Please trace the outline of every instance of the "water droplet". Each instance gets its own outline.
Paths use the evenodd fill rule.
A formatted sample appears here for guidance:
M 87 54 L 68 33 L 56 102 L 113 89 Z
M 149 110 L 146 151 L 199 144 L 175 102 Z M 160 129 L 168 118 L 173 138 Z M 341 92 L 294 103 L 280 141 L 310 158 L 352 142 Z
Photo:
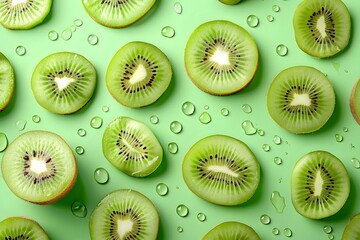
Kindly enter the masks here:
M 221 110 L 221 114 L 224 116 L 228 116 L 229 114 L 229 110 L 226 108 L 222 108 Z
M 350 143 L 351 149 L 354 149 L 355 147 L 355 145 L 351 144 Z
M 273 22 L 274 21 L 274 17 L 272 15 L 268 15 L 267 18 L 267 19 L 269 22 Z
M 76 30 L 76 26 L 74 25 L 72 25 L 69 27 L 72 32 L 75 32 Z
M 94 178 L 96 182 L 100 184 L 104 184 L 108 182 L 109 178 L 109 175 L 107 170 L 103 168 L 97 168 L 94 172 Z
M 292 230 L 289 228 L 285 228 L 284 231 L 284 235 L 287 237 L 291 237 L 292 235 Z
M 242 107 L 243 112 L 247 113 L 251 113 L 252 111 L 252 109 L 250 105 L 248 104 L 243 104 Z
M 188 215 L 189 211 L 189 210 L 185 205 L 181 204 L 177 206 L 176 210 L 177 214 L 181 217 L 186 217 Z
M 159 183 L 156 187 L 156 191 L 158 195 L 163 196 L 164 196 L 168 194 L 168 190 L 169 190 L 167 185 L 164 183 Z
M 26 126 L 27 122 L 26 120 L 18 120 L 15 124 L 17 129 L 20 131 L 24 130 Z
M 287 46 L 283 45 L 284 44 L 279 44 L 276 48 L 276 53 L 280 56 L 286 56 L 288 52 L 288 50 Z
M 327 234 L 331 233 L 333 229 L 332 228 L 330 225 L 326 225 L 323 227 L 323 231 Z
M 342 142 L 343 140 L 343 136 L 339 134 L 335 134 L 335 138 L 337 142 Z
M 169 26 L 166 26 L 162 28 L 161 32 L 162 36 L 169 38 L 171 38 L 175 35 L 175 31 L 174 28 L 173 28 Z
M 92 118 L 90 122 L 90 126 L 95 129 L 99 129 L 102 126 L 103 120 L 101 117 L 97 116 L 96 116 Z
M 359 159 L 355 158 L 353 158 L 352 157 L 351 162 L 354 168 L 359 169 L 360 169 L 360 163 Z
M 195 108 L 194 104 L 188 101 L 186 102 L 184 102 L 182 106 L 182 112 L 186 115 L 190 116 L 190 115 L 194 114 L 195 110 Z
M 343 130 L 344 132 L 348 132 L 348 128 L 346 127 L 344 127 Z
M 268 144 L 264 144 L 263 143 L 262 148 L 265 152 L 269 152 L 270 150 L 270 146 Z
M 200 222 L 204 222 L 206 219 L 206 215 L 203 213 L 199 213 L 197 214 L 197 218 Z
M 257 17 L 254 15 L 249 15 L 247 18 L 247 22 L 248 26 L 252 27 L 253 28 L 257 27 L 259 23 L 259 21 L 258 17 Z
M 183 228 L 179 226 L 178 225 L 177 230 L 180 234 L 181 233 L 183 232 Z
M 177 121 L 172 121 L 174 122 L 171 122 L 170 127 L 170 129 L 173 133 L 177 134 L 181 132 L 182 130 L 182 125 L 181 123 Z
M 97 44 L 99 39 L 98 38 L 95 34 L 91 34 L 87 37 L 89 38 L 87 39 L 89 44 L 94 45 L 96 45 Z
M 181 14 L 182 12 L 182 7 L 181 3 L 177 2 L 175 2 L 174 5 L 174 9 L 177 14 Z
M 51 30 L 50 32 L 49 30 L 48 36 L 49 40 L 54 41 L 56 41 L 57 40 L 59 36 L 57 32 L 53 30 Z
M 75 26 L 79 27 L 83 25 L 83 21 L 79 19 L 75 19 L 77 20 L 73 20 L 75 21 L 73 22 Z
M 278 5 L 274 5 L 273 4 L 272 9 L 274 12 L 279 12 L 280 11 L 280 7 Z
M 41 120 L 40 116 L 36 115 L 33 115 L 32 117 L 32 121 L 35 123 L 39 123 Z
M 109 107 L 104 105 L 102 108 L 102 111 L 105 112 L 109 112 Z
M 210 114 L 208 112 L 204 112 L 200 115 L 199 120 L 201 123 L 206 124 L 210 123 L 212 119 L 211 118 Z
M 253 123 L 249 120 L 245 120 L 241 125 L 246 135 L 252 135 L 256 133 L 258 131 L 256 130 L 258 129 L 254 128 Z
M 333 234 L 328 234 L 328 238 L 331 240 L 333 240 L 335 238 Z
M 175 154 L 178 152 L 178 145 L 174 142 L 172 142 L 168 144 L 168 150 L 170 153 Z
M 157 124 L 159 122 L 159 118 L 155 115 L 151 115 L 153 116 L 150 116 L 150 122 L 153 124 Z
M 64 30 L 63 31 L 61 35 L 62 39 L 66 41 L 70 39 L 72 36 L 72 32 L 70 28 L 68 28 Z
M 270 224 L 271 220 L 271 219 L 268 215 L 264 214 L 262 216 L 261 214 L 260 221 L 261 223 L 265 225 L 266 225 Z
M 22 46 L 17 46 L 15 50 L 17 54 L 17 55 L 22 56 L 26 54 L 26 48 Z
M 275 157 L 274 159 L 274 163 L 277 165 L 281 165 L 282 163 L 282 158 L 278 157 Z
M 84 137 L 86 134 L 86 130 L 82 128 L 80 128 L 80 130 L 79 128 L 77 132 L 80 137 Z
M 273 142 L 277 145 L 281 144 L 282 140 L 278 135 L 275 135 L 273 139 Z
M 270 199 L 272 204 L 275 208 L 278 213 L 282 213 L 285 207 L 285 198 L 283 196 L 282 197 L 278 191 L 275 191 L 271 193 L 271 197 Z
M 75 148 L 75 152 L 80 155 L 84 154 L 85 150 L 82 146 L 78 146 Z
M 207 105 L 205 105 L 204 108 L 205 110 L 209 110 L 209 106 Z
M 264 130 L 260 129 L 257 130 L 258 135 L 262 136 L 266 135 L 265 134 Z
M 71 210 L 74 216 L 81 218 L 82 218 L 86 217 L 87 213 L 87 209 L 85 205 L 85 204 L 80 201 L 74 201 L 71 206 Z
M 272 232 L 274 235 L 279 235 L 280 234 L 280 230 L 278 228 L 274 228 L 273 227 Z
M 8 145 L 8 141 L 7 137 L 4 133 L 0 132 L 0 152 L 2 152 L 6 149 Z

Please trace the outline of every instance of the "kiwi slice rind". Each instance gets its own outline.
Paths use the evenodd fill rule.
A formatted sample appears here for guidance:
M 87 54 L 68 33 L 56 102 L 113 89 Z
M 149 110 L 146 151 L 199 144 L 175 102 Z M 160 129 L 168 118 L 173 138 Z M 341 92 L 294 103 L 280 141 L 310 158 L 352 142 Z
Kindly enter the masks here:
M 202 24 L 195 29 L 190 36 L 185 48 L 185 66 L 188 74 L 193 83 L 201 90 L 210 94 L 217 95 L 229 95 L 238 92 L 247 86 L 253 79 L 257 70 L 258 64 L 258 51 L 257 46 L 251 35 L 242 27 L 232 22 L 223 20 L 214 20 Z
M 360 83 L 360 79 L 358 80 L 357 80 L 352 89 L 352 90 L 350 98 L 350 109 L 353 116 L 357 123 L 360 124 Z
M 92 240 L 115 239 L 123 240 L 128 239 L 136 239 L 153 240 L 157 239 L 160 219 L 157 209 L 150 199 L 138 191 L 130 189 L 120 189 L 112 192 L 107 195 L 97 204 L 90 217 L 89 230 L 90 228 L 90 236 Z
M 135 177 L 144 177 L 149 175 L 155 171 L 161 164 L 163 156 L 163 150 L 161 145 L 156 137 L 149 127 L 148 127 L 142 122 L 129 117 L 122 116 L 112 121 L 106 128 L 102 140 L 102 148 L 105 158 L 115 167 L 126 174 Z
M 83 56 L 79 54 L 71 52 L 56 52 L 45 57 L 37 64 L 32 75 L 31 84 L 31 88 L 34 96 L 39 105 L 51 112 L 58 114 L 70 114 L 75 112 L 82 108 L 92 98 L 96 84 L 96 71 L 92 63 Z
M 10 190 L 17 196 L 22 199 L 37 204 L 48 204 L 55 203 L 66 195 L 72 188 L 76 181 L 78 169 L 75 157 L 71 149 L 64 139 L 55 133 L 41 130 L 33 130 L 22 134 L 10 143 L 5 152 L 2 159 L 1 166 L 2 176 Z
M 233 5 L 237 4 L 242 0 L 218 0 L 222 3 L 228 5 Z
M 15 77 L 14 70 L 11 64 L 7 58 L 0 52 L 0 111 L 4 110 L 8 105 L 12 98 L 14 91 L 15 81 Z
M 0 239 L 11 240 L 16 239 L 23 240 L 49 240 L 50 238 L 40 224 L 36 221 L 30 218 L 26 217 L 18 216 L 10 217 L 5 219 L 0 222 Z
M 213 228 L 200 239 L 203 240 L 236 240 L 234 239 L 241 240 L 260 240 L 260 238 L 253 228 L 246 224 L 240 222 L 230 221 L 228 222 L 224 222 L 218 225 Z
M 350 181 L 348 173 L 343 163 L 334 155 L 326 151 L 314 151 L 303 156 L 298 160 L 293 169 L 291 177 L 291 198 L 294 207 L 299 214 L 311 219 L 322 219 L 336 214 L 344 205 L 350 193 Z
M 182 167 L 182 172 L 183 178 L 189 189 L 199 197 L 207 201 L 215 204 L 228 206 L 241 204 L 249 200 L 255 193 L 259 184 L 260 178 L 260 166 L 256 158 L 248 146 L 244 142 L 232 137 L 224 135 L 212 135 L 204 138 L 195 143 L 188 151 L 184 157 Z
M 344 49 L 348 44 L 350 38 L 351 28 L 351 23 L 349 11 L 343 1 L 339 0 L 304 0 L 299 3 L 295 11 L 293 19 L 293 24 L 296 42 L 301 50 L 310 55 L 319 58 L 331 57 Z
M 360 213 L 359 213 L 355 215 L 351 217 L 351 218 L 346 225 L 342 236 L 341 240 L 356 240 L 360 239 Z
M 17 3 L 17 1 L 5 0 L 0 1 L 0 24 L 8 29 L 30 29 L 42 23 L 49 13 L 51 9 L 52 4 L 52 0 L 33 0 L 21 1 Z
M 135 0 L 123 0 L 119 1 L 109 0 L 82 0 L 83 5 L 86 11 L 93 20 L 102 25 L 113 28 L 122 28 L 132 24 L 136 22 L 146 15 L 154 5 L 156 2 L 156 0 L 141 0 L 143 1 Z
M 306 66 L 293 66 L 285 69 L 278 74 L 273 80 L 269 88 L 267 95 L 267 108 L 270 115 L 277 124 L 291 133 L 300 134 L 308 133 L 316 131 L 323 127 L 332 115 L 335 107 L 335 93 L 331 83 L 325 75 L 315 68 Z
M 144 107 L 153 103 L 167 90 L 172 78 L 172 67 L 166 55 L 157 47 L 149 43 L 137 41 L 133 41 L 126 44 L 118 50 L 109 63 L 106 75 L 106 83 L 108 90 L 115 100 L 127 107 L 134 108 Z

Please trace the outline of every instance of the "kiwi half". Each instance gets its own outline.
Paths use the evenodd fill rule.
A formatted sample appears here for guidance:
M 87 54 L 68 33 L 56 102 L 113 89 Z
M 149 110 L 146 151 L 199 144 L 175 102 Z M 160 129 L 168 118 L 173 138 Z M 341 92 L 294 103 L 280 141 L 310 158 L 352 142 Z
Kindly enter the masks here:
M 67 194 L 72 188 L 75 183 L 77 176 L 77 163 L 72 151 L 68 144 L 58 135 L 51 132 L 38 130 L 34 130 L 22 134 L 15 139 L 7 148 L 3 156 L 1 164 L 2 175 L 8 187 L 14 194 L 22 199 L 33 203 L 42 204 L 50 204 L 56 202 Z
M 91 239 L 94 240 L 114 239 L 121 240 L 129 240 L 134 239 L 153 240 L 157 239 L 158 230 L 160 221 L 158 212 L 152 201 L 140 192 L 130 189 L 121 189 L 112 192 L 105 196 L 97 205 L 90 217 L 90 222 L 89 226 Z
M 360 83 L 360 79 L 358 80 L 357 80 L 352 89 L 351 95 L 350 98 L 350 108 L 353 116 L 357 123 L 360 124 Z
M 4 110 L 8 105 L 13 95 L 15 83 L 15 77 L 13 68 L 8 59 L 0 52 L 0 111 Z
M 267 108 L 270 115 L 277 124 L 288 131 L 293 133 L 300 134 L 313 132 L 321 128 L 329 119 L 333 113 L 335 106 L 335 94 L 332 85 L 326 76 L 318 70 L 314 68 L 306 66 L 294 66 L 286 69 L 280 72 L 273 80 L 268 91 L 267 98 Z
M 96 84 L 96 71 L 93 65 L 83 56 L 72 52 L 57 52 L 47 56 L 38 63 L 34 70 L 31 81 L 31 85 L 32 91 L 37 102 L 44 108 L 51 112 L 58 114 L 68 114 L 76 112 L 84 106 L 92 97 Z
M 94 19 L 98 23 L 105 26 L 113 28 L 120 28 L 125 27 L 137 21 L 143 17 L 152 8 L 156 1 L 156 0 L 98 0 L 82 0 L 83 5 L 85 9 L 92 19 Z
M 346 225 L 341 240 L 359 240 L 360 238 L 360 213 L 359 213 L 355 215 L 354 215 Z
M 127 107 L 136 108 L 149 105 L 156 101 L 165 91 L 168 87 L 171 81 L 172 75 L 172 67 L 166 55 L 158 48 L 151 44 L 143 42 L 129 42 L 121 48 L 118 51 L 113 57 L 110 62 L 106 74 L 106 85 L 111 95 L 120 103 Z
M 297 212 L 308 218 L 315 219 L 322 219 L 333 215 L 341 209 L 345 203 L 349 195 L 350 189 L 350 182 L 348 173 L 343 163 L 336 157 L 330 153 L 325 151 L 314 151 L 305 155 L 298 160 L 292 172 L 291 181 L 291 197 L 293 205 Z
M 204 138 L 195 143 L 188 151 L 183 159 L 182 170 L 182 174 L 185 182 L 191 191 L 201 198 L 209 202 L 221 205 L 238 205 L 247 201 L 253 196 L 258 186 L 260 179 L 260 167 L 258 162 L 254 155 L 245 143 L 237 139 L 223 135 L 213 135 Z
M 253 228 L 243 223 L 237 222 L 225 222 L 216 226 L 212 229 L 204 236 L 203 236 L 201 240 L 254 240 L 260 240 L 260 238 Z
M 190 78 L 197 87 L 206 92 L 215 95 L 229 95 L 239 91 L 247 86 L 253 78 L 256 72 L 258 65 L 258 50 L 256 44 L 250 34 L 242 27 L 230 21 L 218 20 L 203 23 L 195 29 L 189 38 L 185 50 L 185 67 Z
M 228 5 L 234 5 L 240 2 L 242 0 L 218 0 L 222 3 Z
M 0 24 L 9 29 L 30 29 L 42 23 L 51 10 L 52 0 L 2 0 L 0 3 Z
M 320 58 L 329 57 L 334 55 L 344 49 L 348 44 L 350 36 L 351 26 L 350 14 L 345 4 L 340 0 L 303 0 L 296 8 L 293 19 L 293 25 L 295 34 L 295 38 L 299 48 L 309 55 Z
M 9 217 L 0 222 L 0 239 L 7 240 L 48 240 L 50 239 L 45 231 L 38 222 L 32 219 L 24 217 Z
M 151 130 L 143 123 L 137 120 L 127 117 L 119 117 L 111 122 L 105 129 L 102 141 L 102 147 L 103 153 L 107 160 L 114 166 L 123 172 L 131 176 L 138 177 L 144 177 L 149 175 L 157 169 L 162 162 L 163 154 L 163 150 L 158 140 Z

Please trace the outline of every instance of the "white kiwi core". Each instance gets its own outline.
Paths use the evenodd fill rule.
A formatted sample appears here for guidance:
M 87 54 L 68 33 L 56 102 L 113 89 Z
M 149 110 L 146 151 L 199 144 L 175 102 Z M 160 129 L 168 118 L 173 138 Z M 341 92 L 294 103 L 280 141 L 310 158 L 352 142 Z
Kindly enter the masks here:
M 128 232 L 132 231 L 133 223 L 130 219 L 123 220 L 119 219 L 118 222 L 118 227 L 117 231 L 119 236 L 120 236 L 120 239 L 124 239 L 123 238 Z
M 61 78 L 57 77 L 56 76 L 54 80 L 57 85 L 58 89 L 61 91 L 68 87 L 70 83 L 74 82 L 75 81 L 73 78 L 63 77 Z
M 322 38 L 325 38 L 327 36 L 326 31 L 326 27 L 325 16 L 323 15 L 319 17 L 316 23 L 316 27 L 320 34 L 321 34 Z
M 309 106 L 311 105 L 311 99 L 310 99 L 308 94 L 296 94 L 296 93 L 293 95 L 293 99 L 290 104 L 292 106 L 296 106 L 300 105 Z
M 322 178 L 321 173 L 320 171 L 317 171 L 317 173 L 315 177 L 314 190 L 314 196 L 320 196 L 321 194 L 324 182 Z
M 214 165 L 216 166 L 213 165 L 209 166 L 206 168 L 210 171 L 224 173 L 233 177 L 237 178 L 238 176 L 239 175 L 228 168 L 229 167 L 224 166 Z
M 142 81 L 146 78 L 147 74 L 146 68 L 141 64 L 137 67 L 137 68 L 132 76 L 129 81 L 131 84 L 135 84 Z
M 46 172 L 47 170 L 46 164 L 45 161 L 41 160 L 33 159 L 31 162 L 30 166 L 30 170 L 35 173 L 39 175 L 42 173 Z
M 14 6 L 18 5 L 19 4 L 28 2 L 28 0 L 13 0 L 12 2 L 11 0 L 11 5 Z
M 229 52 L 225 51 L 221 48 L 217 47 L 213 55 L 211 56 L 210 60 L 216 63 L 221 66 L 226 65 L 230 65 L 229 56 Z

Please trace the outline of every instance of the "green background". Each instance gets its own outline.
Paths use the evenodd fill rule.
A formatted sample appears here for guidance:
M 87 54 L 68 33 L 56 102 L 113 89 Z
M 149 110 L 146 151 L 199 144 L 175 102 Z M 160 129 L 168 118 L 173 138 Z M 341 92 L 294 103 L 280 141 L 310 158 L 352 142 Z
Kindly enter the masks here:
M 178 0 L 183 6 L 182 15 L 174 12 L 174 0 L 159 0 L 145 18 L 135 24 L 123 29 L 111 29 L 97 24 L 89 17 L 83 8 L 80 0 L 59 0 L 54 2 L 50 15 L 42 24 L 33 29 L 25 31 L 12 31 L 0 27 L 0 51 L 4 53 L 13 65 L 16 75 L 16 88 L 14 97 L 8 108 L 0 114 L 0 131 L 6 134 L 10 142 L 21 133 L 34 129 L 50 130 L 61 135 L 73 149 L 79 145 L 84 147 L 86 153 L 77 156 L 79 171 L 77 183 L 71 192 L 57 204 L 42 206 L 28 203 L 15 197 L 7 187 L 4 181 L 0 178 L 0 219 L 20 215 L 30 217 L 38 221 L 53 239 L 89 239 L 88 226 L 90 213 L 101 198 L 115 189 L 130 188 L 138 190 L 150 198 L 158 208 L 161 220 L 159 239 L 174 240 L 199 239 L 209 230 L 221 222 L 233 220 L 251 225 L 263 239 L 286 239 L 282 230 L 288 226 L 293 232 L 292 239 L 328 239 L 322 228 L 327 224 L 332 226 L 335 239 L 340 239 L 346 223 L 353 214 L 360 212 L 360 170 L 353 167 L 350 159 L 359 156 L 360 147 L 359 140 L 360 129 L 350 113 L 349 100 L 352 87 L 359 76 L 358 58 L 360 51 L 359 16 L 356 11 L 360 6 L 359 1 L 345 0 L 352 19 L 352 35 L 348 48 L 334 57 L 327 59 L 316 59 L 304 53 L 297 47 L 292 26 L 292 18 L 295 7 L 301 1 L 289 0 L 245 0 L 236 6 L 226 6 L 215 0 Z M 191 32 L 201 23 L 216 19 L 230 20 L 242 26 L 250 32 L 258 46 L 260 57 L 259 66 L 255 79 L 245 90 L 231 96 L 219 97 L 209 95 L 196 88 L 187 76 L 183 62 L 184 47 Z M 261 182 L 256 194 L 245 204 L 233 207 L 224 207 L 208 203 L 192 194 L 185 184 L 181 175 L 182 158 L 191 145 L 200 139 L 211 134 L 226 134 L 246 142 L 253 151 L 261 166 Z M 273 78 L 283 69 L 294 65 L 306 65 L 315 67 L 327 74 L 335 89 L 337 100 L 334 114 L 322 129 L 312 134 L 300 135 L 291 134 L 282 129 L 270 118 L 266 108 L 266 92 Z M 118 104 L 110 95 L 105 86 L 105 74 L 109 61 L 118 49 L 128 42 L 136 40 L 145 41 L 158 46 L 170 59 L 174 72 L 171 85 L 162 97 L 154 104 L 140 109 L 130 109 Z M 351 191 L 348 201 L 337 215 L 324 220 L 311 220 L 301 216 L 292 207 L 290 195 L 290 175 L 295 162 L 303 155 L 313 150 L 327 150 L 342 160 L 350 174 L 351 182 Z M 65 116 L 49 113 L 37 104 L 30 89 L 30 79 L 36 64 L 47 55 L 59 51 L 71 51 L 81 54 L 90 60 L 97 69 L 98 83 L 93 99 L 80 112 Z M 132 178 L 115 169 L 104 157 L 101 150 L 101 138 L 108 123 L 120 116 L 130 116 L 147 124 L 154 132 L 163 146 L 165 155 L 161 167 L 153 174 L 145 178 Z M 47 35 L 52 29 L 60 33 L 72 25 L 75 19 L 83 19 L 83 26 L 77 28 L 69 41 L 60 38 L 56 41 L 50 41 Z M 89 214 L 84 218 L 76 218 L 70 210 L 71 202 L 79 200 L 86 204 Z M 270 201 L 272 191 L 279 191 L 284 198 L 286 206 L 283 213 L 277 213 Z M 104 185 L 96 183 L 93 176 L 96 167 L 104 167 L 110 174 L 110 181 Z M 265 131 L 265 135 L 246 135 L 240 125 L 245 120 L 251 120 L 255 127 Z M 190 100 L 196 107 L 195 115 L 187 116 L 182 113 L 181 104 Z M 168 127 L 174 119 L 183 123 L 183 131 L 179 134 L 172 133 Z M 158 183 L 167 183 L 170 192 L 164 197 L 157 195 L 155 188 Z M 161 28 L 168 25 L 177 31 L 173 39 L 161 36 Z M 105 121 L 100 129 L 92 129 L 89 124 L 93 116 L 100 116 Z M 179 217 L 175 210 L 178 204 L 185 204 L 190 210 L 188 217 Z M 260 22 L 257 28 L 247 27 L 246 18 L 251 14 L 258 16 Z M 277 56 L 275 49 L 278 44 L 284 44 L 290 49 L 286 57 Z M 211 115 L 212 121 L 206 125 L 197 120 L 204 110 Z M 168 142 L 176 142 L 179 146 L 178 154 L 170 154 L 167 150 Z M 97 34 L 99 42 L 95 47 L 87 43 L 88 34 Z M 17 56 L 14 49 L 21 44 L 28 50 L 24 56 Z M 269 225 L 264 225 L 259 221 L 261 214 L 268 214 L 272 220 Z M 19 131 L 14 124 L 19 120 L 24 120 L 28 123 L 23 131 Z M 241 110 L 243 104 L 250 104 L 253 111 L 248 115 Z M 205 222 L 198 221 L 196 217 L 200 211 L 208 216 Z M 159 116 L 159 123 L 155 125 L 149 122 L 150 115 Z M 83 127 L 87 132 L 86 137 L 79 137 L 76 131 Z M 279 146 L 273 142 L 274 135 L 279 135 L 283 141 Z M 277 156 L 283 158 L 283 164 L 278 166 L 272 160 Z M 281 230 L 280 236 L 275 236 L 270 232 L 274 226 Z M 34 123 L 31 119 L 35 113 L 41 117 L 41 123 Z M 226 118 L 220 112 L 225 106 L 231 112 Z M 262 144 L 269 144 L 272 149 L 268 152 L 262 151 Z M 335 141 L 335 134 L 341 134 L 344 138 L 342 142 Z M 281 7 L 279 13 L 272 10 L 274 3 Z M 276 19 L 269 23 L 266 18 L 270 13 Z M 101 110 L 105 104 L 110 110 L 106 113 Z M 176 229 L 183 226 L 184 232 L 178 233 Z M 343 131 L 344 126 L 348 128 L 348 132 Z M 203 109 L 205 105 L 209 106 L 208 110 Z

